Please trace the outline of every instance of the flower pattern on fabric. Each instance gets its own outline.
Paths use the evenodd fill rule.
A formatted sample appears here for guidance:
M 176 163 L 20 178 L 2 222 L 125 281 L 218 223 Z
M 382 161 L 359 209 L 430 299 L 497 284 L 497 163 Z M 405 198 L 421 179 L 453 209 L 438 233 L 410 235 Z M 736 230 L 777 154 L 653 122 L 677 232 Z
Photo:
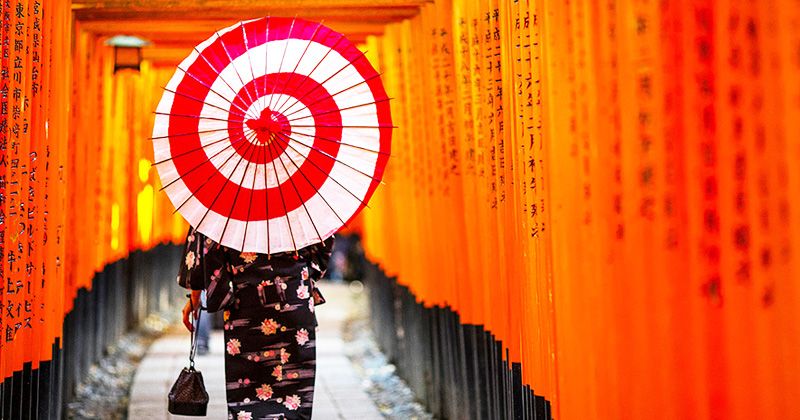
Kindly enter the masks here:
M 283 379 L 283 367 L 282 365 L 278 365 L 273 368 L 272 376 L 274 376 L 277 380 L 278 381 L 282 381 Z
M 309 335 L 307 330 L 303 328 L 299 329 L 301 330 L 298 330 L 295 336 L 298 345 L 302 346 L 306 344 L 309 340 Z
M 209 279 L 214 278 L 220 303 L 226 290 L 230 290 L 230 300 L 219 309 L 224 311 L 224 317 L 226 396 L 230 420 L 239 420 L 239 413 L 252 419 L 312 419 L 316 358 L 314 300 L 320 291 L 314 285 L 328 265 L 333 239 L 292 252 L 250 255 L 209 241 L 205 250 L 206 237 L 198 232 L 188 250 L 195 253 L 194 269 L 187 271 L 182 257 L 183 281 L 178 283 L 195 288 L 208 287 Z
M 276 333 L 277 329 L 281 327 L 280 324 L 273 319 L 269 318 L 271 319 L 266 319 L 262 322 L 261 326 L 261 330 L 264 335 L 271 335 Z
M 271 386 L 266 384 L 262 384 L 261 387 L 257 388 L 256 392 L 257 394 L 257 398 L 263 401 L 265 401 L 272 397 L 273 393 L 272 387 Z
M 195 265 L 195 256 L 194 252 L 190 251 L 186 253 L 185 262 L 187 269 L 192 269 Z
M 308 286 L 304 285 L 299 285 L 296 291 L 298 299 L 308 299 L 309 297 Z
M 252 413 L 244 411 L 239 411 L 237 414 L 237 420 L 252 420 Z
M 230 339 L 227 344 L 227 353 L 231 355 L 236 355 L 240 353 L 240 349 L 241 345 L 240 341 L 237 339 Z
M 254 262 L 257 258 L 258 254 L 253 252 L 244 252 L 240 254 L 240 257 L 245 263 L 250 264 Z
M 301 398 L 297 395 L 289 395 L 291 396 L 287 396 L 284 402 L 284 406 L 291 410 L 295 410 L 299 408 L 301 403 Z

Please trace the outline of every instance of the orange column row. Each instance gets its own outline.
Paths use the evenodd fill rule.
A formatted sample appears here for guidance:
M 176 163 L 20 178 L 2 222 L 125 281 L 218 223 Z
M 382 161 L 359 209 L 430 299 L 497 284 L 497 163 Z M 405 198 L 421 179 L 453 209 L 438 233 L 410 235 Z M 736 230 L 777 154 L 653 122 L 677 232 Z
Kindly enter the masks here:
M 364 241 L 368 256 L 410 288 L 424 304 L 448 306 L 460 314 L 462 323 L 483 325 L 507 346 L 509 361 L 522 363 L 524 382 L 553 402 L 553 416 L 560 419 L 717 418 L 799 418 L 800 372 L 799 290 L 794 281 L 800 271 L 800 201 L 800 169 L 792 163 L 800 157 L 800 64 L 795 57 L 800 45 L 800 7 L 790 1 L 749 2 L 728 0 L 558 2 L 549 0 L 472 2 L 439 0 L 423 7 L 420 16 L 387 27 L 384 35 L 367 40 L 390 93 L 397 130 L 386 182 L 364 215 Z
M 10 0 L 2 3 L 2 54 L 0 136 L 0 262 L 0 328 L 0 372 L 4 379 L 30 361 L 35 369 L 41 360 L 49 360 L 54 339 L 61 336 L 63 320 L 79 287 L 90 288 L 95 273 L 134 250 L 146 250 L 160 243 L 180 241 L 185 233 L 184 221 L 174 214 L 166 196 L 156 193 L 160 187 L 152 165 L 152 148 L 148 139 L 152 124 L 152 111 L 171 70 L 143 63 L 140 72 L 127 71 L 113 72 L 113 48 L 73 23 L 69 1 Z

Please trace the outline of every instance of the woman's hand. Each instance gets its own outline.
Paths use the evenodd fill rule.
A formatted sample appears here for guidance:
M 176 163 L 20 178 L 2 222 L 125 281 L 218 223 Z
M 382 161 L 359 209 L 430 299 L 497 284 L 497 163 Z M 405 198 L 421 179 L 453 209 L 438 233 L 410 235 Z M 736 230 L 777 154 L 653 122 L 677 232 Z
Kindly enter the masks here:
M 183 317 L 183 322 L 187 329 L 191 332 L 193 331 L 193 326 L 189 316 L 192 315 L 194 320 L 198 318 L 198 317 L 201 304 L 200 300 L 201 294 L 201 290 L 191 290 L 191 299 L 188 299 L 182 311 Z

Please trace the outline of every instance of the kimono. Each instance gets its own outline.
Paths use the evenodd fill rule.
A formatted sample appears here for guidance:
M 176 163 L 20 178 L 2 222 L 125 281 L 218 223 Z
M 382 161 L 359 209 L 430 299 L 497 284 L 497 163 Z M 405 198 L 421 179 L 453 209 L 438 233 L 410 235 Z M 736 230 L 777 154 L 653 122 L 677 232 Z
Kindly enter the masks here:
M 315 284 L 323 275 L 327 267 L 333 243 L 333 238 L 297 251 L 272 254 L 244 253 L 222 246 L 190 228 L 177 281 L 181 286 L 193 290 L 206 290 L 206 303 L 209 311 L 223 310 L 224 322 L 226 394 L 229 420 L 290 419 L 311 419 L 313 401 L 316 357 L 315 337 L 316 319 L 313 308 L 324 301 Z

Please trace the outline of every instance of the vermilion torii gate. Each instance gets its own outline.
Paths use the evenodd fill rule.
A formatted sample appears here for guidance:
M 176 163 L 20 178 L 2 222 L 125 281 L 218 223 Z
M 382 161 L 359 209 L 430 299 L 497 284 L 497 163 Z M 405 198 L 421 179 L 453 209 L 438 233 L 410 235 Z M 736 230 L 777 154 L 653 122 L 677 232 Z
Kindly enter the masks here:
M 0 352 L 4 418 L 19 418 L 26 409 L 51 419 L 79 373 L 96 355 L 78 358 L 75 346 L 90 330 L 98 353 L 144 312 L 166 273 L 138 275 L 173 258 L 168 244 L 181 240 L 186 227 L 159 188 L 148 140 L 155 104 L 175 65 L 213 31 L 242 19 L 273 15 L 319 20 L 359 42 L 384 79 L 398 129 L 385 183 L 356 227 L 369 258 L 373 316 L 380 342 L 421 398 L 441 417 L 597 419 L 640 418 L 796 418 L 800 396 L 800 332 L 797 328 L 800 220 L 800 171 L 794 163 L 800 156 L 799 6 L 787 0 L 752 2 L 696 0 L 677 2 L 635 1 L 561 2 L 546 0 L 372 0 L 193 1 L 121 0 L 3 0 L 0 159 L 2 306 Z M 119 33 L 148 39 L 139 70 L 115 70 L 114 49 L 104 42 Z M 111 302 L 125 302 L 138 295 L 120 314 L 103 309 Z M 126 294 L 113 295 L 115 281 L 126 284 Z

